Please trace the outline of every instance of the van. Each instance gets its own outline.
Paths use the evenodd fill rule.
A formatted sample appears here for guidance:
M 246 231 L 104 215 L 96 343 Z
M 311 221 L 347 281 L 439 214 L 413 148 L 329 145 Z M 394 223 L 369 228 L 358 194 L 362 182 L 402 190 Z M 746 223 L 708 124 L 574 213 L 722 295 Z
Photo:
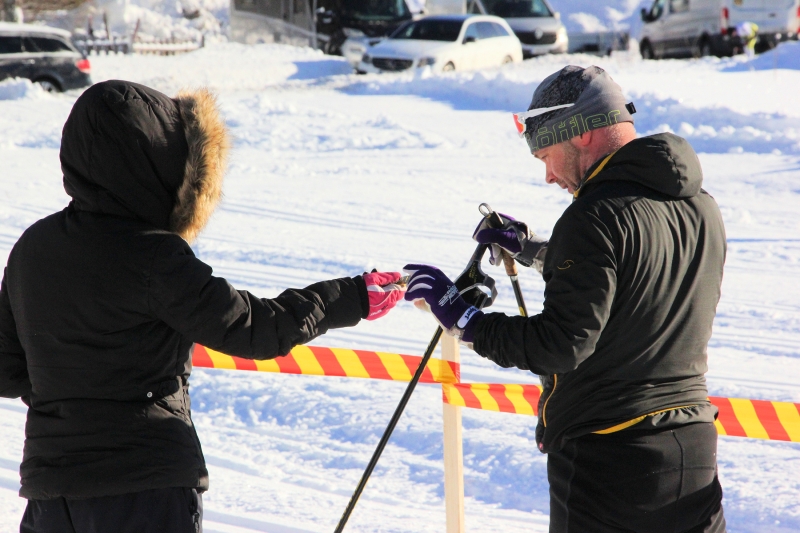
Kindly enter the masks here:
M 754 22 L 759 28 L 757 51 L 763 51 L 773 47 L 781 40 L 797 39 L 800 28 L 800 0 L 654 0 L 650 8 L 641 10 L 643 25 L 640 36 L 640 53 L 644 59 L 672 57 L 730 56 L 741 44 L 740 40 L 732 35 L 733 29 L 742 22 Z

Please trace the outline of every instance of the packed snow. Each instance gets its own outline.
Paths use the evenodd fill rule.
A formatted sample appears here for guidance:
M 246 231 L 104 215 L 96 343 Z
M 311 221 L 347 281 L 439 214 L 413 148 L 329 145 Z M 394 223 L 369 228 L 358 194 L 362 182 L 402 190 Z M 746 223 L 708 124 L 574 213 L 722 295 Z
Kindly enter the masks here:
M 784 45 L 747 63 L 743 58 L 645 62 L 632 55 L 546 57 L 494 70 L 436 75 L 426 71 L 388 76 L 354 76 L 344 61 L 309 50 L 276 45 L 219 44 L 180 57 L 92 56 L 93 79 L 127 78 L 172 93 L 184 86 L 209 85 L 217 91 L 235 142 L 223 203 L 194 248 L 201 258 L 237 287 L 265 297 L 323 279 L 358 274 L 371 268 L 398 269 L 411 260 L 434 264 L 457 276 L 473 248 L 472 234 L 481 201 L 527 222 L 545 237 L 571 198 L 563 190 L 544 184 L 544 166 L 529 155 L 512 125 L 510 113 L 526 109 L 535 86 L 545 77 L 565 64 L 598 64 L 607 69 L 637 105 L 637 128 L 641 134 L 670 130 L 689 138 L 700 154 L 707 189 L 720 204 L 728 234 L 728 255 L 722 296 L 709 349 L 711 395 L 800 402 L 800 209 L 800 110 L 795 101 L 800 79 L 797 44 Z M 333 530 L 403 390 L 404 383 L 195 369 L 191 382 L 195 420 L 209 466 L 212 489 L 204 496 L 206 533 L 303 533 Z M 467 531 L 547 532 L 548 496 L 544 456 L 534 448 L 534 417 L 463 410 Z M 51 95 L 22 80 L 0 82 L 0 257 L 5 257 L 26 226 L 66 205 L 58 159 L 61 128 L 79 92 Z M 410 403 L 349 524 L 351 532 L 438 532 L 444 529 L 440 387 L 421 384 Z M 719 466 L 730 533 L 786 533 L 800 530 L 800 444 L 722 437 L 719 444 Z M 384 319 L 333 332 L 313 342 L 317 345 L 421 354 L 436 326 L 430 316 L 403 302 Z M 26 407 L 18 399 L 0 401 L 0 531 L 15 531 L 26 502 L 17 496 Z M 465 381 L 535 383 L 533 374 L 501 369 L 464 349 L 462 375 Z M 532 270 L 521 273 L 522 288 L 531 311 L 541 308 L 543 280 Z M 513 294 L 502 270 L 486 265 L 501 289 L 494 310 L 515 314 Z

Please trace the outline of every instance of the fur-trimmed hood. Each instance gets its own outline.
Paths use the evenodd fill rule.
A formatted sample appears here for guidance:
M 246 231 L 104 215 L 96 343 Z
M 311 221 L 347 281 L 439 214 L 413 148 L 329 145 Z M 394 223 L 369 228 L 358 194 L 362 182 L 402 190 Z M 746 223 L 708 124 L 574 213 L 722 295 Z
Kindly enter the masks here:
M 132 82 L 114 80 L 97 84 L 86 90 L 76 102 L 63 129 L 60 155 L 66 192 L 73 198 L 72 205 L 75 209 L 143 220 L 157 228 L 174 232 L 191 242 L 204 227 L 219 201 L 230 143 L 227 131 L 216 105 L 214 96 L 207 90 L 185 91 L 173 99 L 155 90 Z

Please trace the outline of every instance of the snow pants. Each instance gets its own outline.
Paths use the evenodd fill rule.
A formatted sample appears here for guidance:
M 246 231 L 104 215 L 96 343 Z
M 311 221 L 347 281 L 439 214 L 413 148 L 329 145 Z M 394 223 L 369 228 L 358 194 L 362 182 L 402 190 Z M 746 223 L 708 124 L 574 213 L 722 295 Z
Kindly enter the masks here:
M 119 495 L 76 500 L 61 498 L 46 500 L 29 500 L 20 525 L 20 533 L 202 533 L 202 497 L 194 489 L 182 488 L 166 488 Z
M 726 529 L 721 502 L 722 490 L 718 480 L 716 463 L 717 431 L 712 423 L 697 423 L 669 429 L 627 430 L 604 435 L 590 434 L 569 441 L 561 451 L 548 454 L 548 478 L 550 485 L 550 533 L 724 533 Z

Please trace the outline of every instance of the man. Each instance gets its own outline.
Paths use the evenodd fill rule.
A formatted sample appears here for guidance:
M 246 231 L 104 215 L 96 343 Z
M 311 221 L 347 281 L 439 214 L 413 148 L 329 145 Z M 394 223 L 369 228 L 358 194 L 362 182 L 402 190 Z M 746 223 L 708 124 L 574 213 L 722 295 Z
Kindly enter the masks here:
M 189 244 L 204 227 L 219 201 L 230 139 L 211 94 L 204 90 L 169 97 L 139 84 L 113 80 L 92 86 L 78 98 L 63 129 L 60 155 L 65 189 L 73 199 L 66 209 L 40 220 L 24 232 L 10 254 L 0 290 L 0 397 L 21 398 L 28 406 L 20 495 L 29 500 L 20 528 L 22 533 L 195 533 L 202 530 L 201 493 L 209 487 L 208 473 L 191 417 L 188 387 L 194 341 L 225 353 L 253 359 L 271 359 L 334 328 L 354 326 L 363 318 L 376 319 L 390 310 L 403 292 L 394 282 L 400 273 L 375 273 L 321 282 L 301 290 L 291 289 L 268 301 L 235 289 L 194 256 Z
M 722 493 L 716 474 L 716 410 L 708 401 L 704 373 L 708 370 L 706 349 L 719 296 L 726 249 L 725 233 L 718 206 L 703 189 L 699 159 L 685 140 L 668 133 L 636 139 L 631 104 L 626 104 L 620 89 L 601 68 L 567 67 L 545 79 L 535 92 L 528 112 L 515 116 L 533 155 L 546 164 L 546 183 L 557 184 L 575 197 L 558 221 L 547 244 L 531 235 L 525 225 L 506 216 L 502 229 L 479 226 L 474 238 L 529 265 L 543 259 L 543 276 L 546 283 L 542 313 L 529 318 L 484 313 L 469 307 L 461 298 L 444 298 L 452 283 L 437 268 L 408 264 L 411 273 L 406 300 L 424 299 L 444 328 L 502 367 L 514 366 L 541 375 L 543 383 L 536 437 L 538 448 L 547 455 L 551 498 L 551 533 L 653 533 L 724 532 Z
M 755 47 L 758 40 L 758 25 L 752 22 L 744 21 L 735 26 L 735 31 L 740 41 L 742 50 L 746 55 L 748 59 L 753 59 L 755 55 Z

